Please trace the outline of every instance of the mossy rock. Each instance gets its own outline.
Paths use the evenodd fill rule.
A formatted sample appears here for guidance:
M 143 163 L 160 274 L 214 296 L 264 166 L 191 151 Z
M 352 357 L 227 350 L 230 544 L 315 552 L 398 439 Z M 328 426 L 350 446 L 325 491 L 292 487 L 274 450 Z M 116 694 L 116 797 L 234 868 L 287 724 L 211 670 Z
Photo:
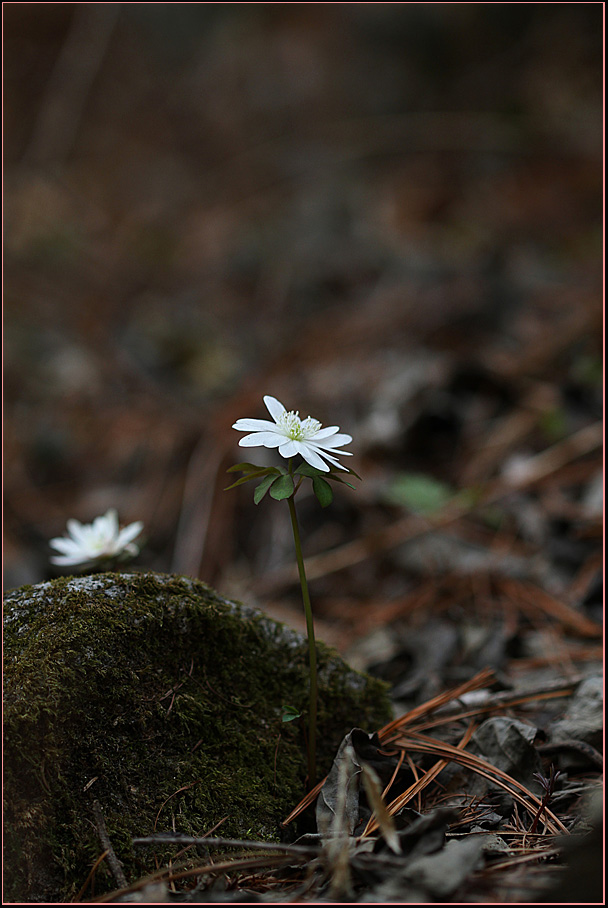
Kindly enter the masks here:
M 202 582 L 185 577 L 148 573 L 106 573 L 86 577 L 61 579 L 12 591 L 5 595 L 4 640 L 5 666 L 4 738 L 5 795 L 4 894 L 8 901 L 70 901 L 76 896 L 102 851 L 92 806 L 95 799 L 101 806 L 110 840 L 130 882 L 157 868 L 150 850 L 132 849 L 131 838 L 165 830 L 202 835 L 221 822 L 216 835 L 277 840 L 281 822 L 303 796 L 306 762 L 301 726 L 282 722 L 282 706 L 290 704 L 306 712 L 308 693 L 306 638 L 254 609 L 226 600 Z M 390 705 L 384 684 L 350 669 L 335 651 L 319 643 L 318 770 L 327 773 L 342 737 L 355 725 L 373 731 L 390 719 Z M 104 861 L 96 870 L 96 894 L 117 888 Z M 176 851 L 158 848 L 154 857 L 162 862 Z

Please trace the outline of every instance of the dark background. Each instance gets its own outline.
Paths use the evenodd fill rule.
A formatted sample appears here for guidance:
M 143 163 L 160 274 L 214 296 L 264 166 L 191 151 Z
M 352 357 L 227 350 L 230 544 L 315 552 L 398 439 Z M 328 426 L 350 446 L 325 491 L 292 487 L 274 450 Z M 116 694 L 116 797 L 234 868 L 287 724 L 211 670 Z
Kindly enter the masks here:
M 143 519 L 147 539 L 137 567 L 192 574 L 299 623 L 299 590 L 281 574 L 293 561 L 285 507 L 269 501 L 253 508 L 250 488 L 224 493 L 227 465 L 244 458 L 231 424 L 241 416 L 263 416 L 264 393 L 353 435 L 351 464 L 364 478 L 357 492 L 341 491 L 325 513 L 304 493 L 299 510 L 310 557 L 368 538 L 408 515 L 408 499 L 399 499 L 399 480 L 413 471 L 456 491 L 503 480 L 524 461 L 600 423 L 602 413 L 602 4 L 9 4 L 4 4 L 5 278 L 4 331 L 5 587 L 54 577 L 48 544 L 71 516 L 85 522 L 115 506 L 123 523 Z M 579 608 L 597 604 L 597 561 L 601 538 L 601 443 L 583 437 L 582 449 L 560 457 L 532 490 L 506 498 L 495 522 L 469 517 L 456 527 L 478 560 L 464 567 L 451 549 L 443 562 L 402 545 L 319 572 L 311 583 L 323 634 L 343 648 L 359 637 L 370 611 L 399 602 L 431 578 L 504 573 L 517 555 L 520 575 Z

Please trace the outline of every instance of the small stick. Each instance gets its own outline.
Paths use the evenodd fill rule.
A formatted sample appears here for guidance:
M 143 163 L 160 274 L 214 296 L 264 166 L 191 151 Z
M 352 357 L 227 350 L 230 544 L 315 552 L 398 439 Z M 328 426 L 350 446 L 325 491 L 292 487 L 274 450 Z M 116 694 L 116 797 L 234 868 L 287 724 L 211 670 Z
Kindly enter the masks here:
M 209 864 L 174 873 L 169 868 L 165 868 L 134 884 L 111 893 L 107 893 L 96 900 L 98 902 L 107 902 L 116 900 L 119 896 L 138 891 L 153 882 L 170 882 L 208 874 L 216 875 L 226 872 L 230 873 L 235 871 L 279 866 L 285 861 L 286 856 L 277 854 L 260 857 L 254 857 Z
M 122 867 L 115 853 L 110 841 L 101 806 L 98 800 L 93 800 L 92 805 L 99 836 L 102 846 L 106 852 L 107 861 L 117 883 L 120 888 L 126 888 L 128 884 Z
M 178 833 L 173 835 L 169 834 L 160 834 L 134 838 L 133 845 L 159 845 L 164 844 L 195 845 L 207 847 L 235 847 L 246 849 L 284 852 L 290 854 L 316 856 L 320 855 L 320 846 L 303 846 L 247 840 L 201 837 L 195 837 Z

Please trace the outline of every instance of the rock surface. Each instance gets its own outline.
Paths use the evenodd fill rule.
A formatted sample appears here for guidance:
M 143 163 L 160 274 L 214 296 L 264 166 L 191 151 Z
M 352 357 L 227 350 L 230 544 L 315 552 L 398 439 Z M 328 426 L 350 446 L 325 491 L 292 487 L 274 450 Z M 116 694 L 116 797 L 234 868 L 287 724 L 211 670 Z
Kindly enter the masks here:
M 111 844 L 130 882 L 155 869 L 154 857 L 133 852 L 131 838 L 165 830 L 201 835 L 219 824 L 218 835 L 277 839 L 281 821 L 303 796 L 306 764 L 302 727 L 282 721 L 282 707 L 289 704 L 306 712 L 308 694 L 306 638 L 253 609 L 224 599 L 202 582 L 185 577 L 146 573 L 114 573 L 56 580 L 12 591 L 5 595 L 4 642 L 5 661 L 4 748 L 5 786 L 5 898 L 11 901 L 69 901 L 77 895 L 102 850 L 98 819 L 100 806 Z M 390 719 L 390 704 L 383 684 L 351 670 L 336 652 L 319 643 L 318 773 L 327 773 L 342 737 L 355 725 L 373 731 Z M 118 888 L 104 860 L 96 870 L 96 894 Z M 159 848 L 155 856 L 160 866 L 169 853 Z

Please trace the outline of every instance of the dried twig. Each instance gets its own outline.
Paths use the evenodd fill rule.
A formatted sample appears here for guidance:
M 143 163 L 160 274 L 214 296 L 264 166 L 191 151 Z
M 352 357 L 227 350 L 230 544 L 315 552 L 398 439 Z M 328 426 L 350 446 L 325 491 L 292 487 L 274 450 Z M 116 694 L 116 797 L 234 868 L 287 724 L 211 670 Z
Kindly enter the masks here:
M 181 787 L 170 795 L 161 805 L 156 816 L 154 823 L 154 828 L 155 830 L 161 813 L 165 805 L 174 797 L 181 792 L 186 791 L 190 789 L 201 782 L 201 779 L 198 779 L 193 782 L 188 784 Z
M 94 799 L 92 803 L 92 807 L 96 822 L 98 833 L 102 846 L 106 852 L 106 858 L 118 886 L 125 887 L 128 885 L 124 872 L 110 841 L 101 805 L 98 800 Z
M 393 816 L 399 812 L 409 801 L 425 789 L 440 773 L 448 764 L 451 760 L 442 758 L 430 769 L 426 772 L 418 779 L 404 792 L 392 801 L 386 808 L 389 816 Z M 463 737 L 457 746 L 459 750 L 464 749 L 471 739 L 475 726 L 471 724 Z M 372 815 L 361 837 L 369 835 L 378 828 L 378 820 Z
M 488 698 L 482 703 L 463 708 L 455 706 L 450 708 L 444 708 L 434 716 L 411 725 L 413 731 L 421 731 L 448 723 L 459 721 L 520 705 L 527 703 L 570 696 L 583 677 L 581 675 L 571 679 L 565 685 L 563 681 L 550 683 L 527 691 L 488 694 Z
M 601 637 L 602 630 L 600 626 L 544 590 L 528 582 L 505 577 L 498 580 L 499 587 L 502 593 L 515 603 L 525 602 L 539 613 L 554 618 L 579 635 L 587 637 Z
M 279 843 L 224 838 L 196 837 L 185 834 L 163 834 L 134 838 L 133 845 L 158 845 L 177 844 L 183 846 L 202 846 L 206 848 L 221 848 L 225 847 L 255 850 L 274 851 L 303 856 L 319 856 L 321 847 L 315 846 L 302 846 Z
M 378 735 L 383 743 L 389 742 L 395 732 L 413 725 L 416 720 L 433 712 L 452 701 L 457 700 L 465 694 L 487 686 L 495 678 L 491 669 L 485 668 L 470 680 L 423 703 L 394 720 L 379 730 Z
M 212 863 L 176 872 L 172 872 L 169 868 L 162 869 L 155 873 L 148 876 L 134 884 L 105 895 L 95 901 L 99 902 L 111 902 L 127 894 L 138 891 L 151 883 L 160 881 L 169 882 L 210 874 L 219 874 L 241 870 L 247 870 L 279 866 L 287 860 L 287 856 L 283 854 L 269 854 L 262 857 L 229 860 L 224 862 Z M 308 858 L 304 855 L 291 855 L 288 862 L 299 861 L 305 862 Z
M 524 786 L 512 777 L 483 759 L 444 742 L 411 732 L 399 737 L 391 743 L 416 751 L 442 757 L 448 761 L 459 763 L 482 777 L 504 789 L 530 813 L 534 814 L 541 802 L 537 797 Z M 546 807 L 547 827 L 551 833 L 569 834 L 567 827 L 552 813 Z
M 83 885 L 73 900 L 75 902 L 80 902 L 89 884 L 93 879 L 98 867 L 108 854 L 107 849 L 96 860 Z

